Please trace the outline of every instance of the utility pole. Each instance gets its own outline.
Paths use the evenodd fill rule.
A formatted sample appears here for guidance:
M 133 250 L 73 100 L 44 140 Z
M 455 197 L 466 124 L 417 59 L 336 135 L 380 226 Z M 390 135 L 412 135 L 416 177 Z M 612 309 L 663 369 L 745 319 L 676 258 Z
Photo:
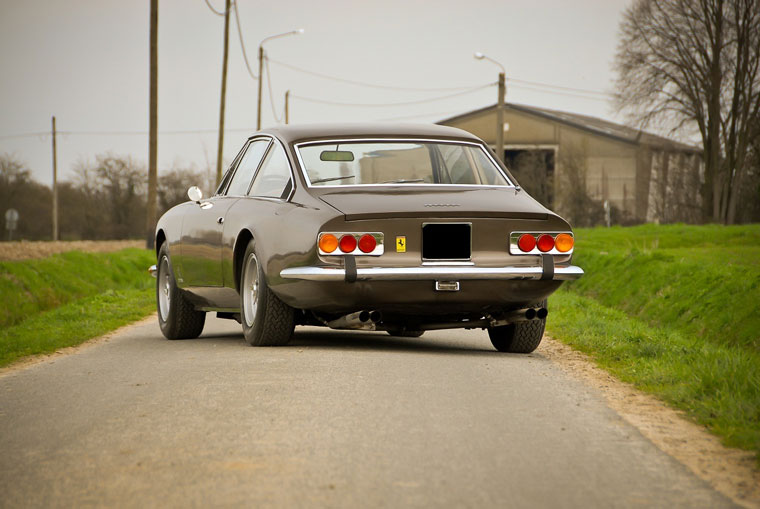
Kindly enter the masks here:
M 503 164 L 504 160 L 504 110 L 506 90 L 505 77 L 506 72 L 504 67 L 501 63 L 486 55 L 480 52 L 475 52 L 473 56 L 478 60 L 487 60 L 498 66 L 501 69 L 498 77 L 498 97 L 496 115 L 496 149 L 497 157 Z
M 262 94 L 263 72 L 263 63 L 264 53 L 263 42 L 259 45 L 258 52 L 258 76 L 259 80 L 258 87 L 257 112 L 257 131 L 261 129 L 261 112 Z
M 225 5 L 224 39 L 223 52 L 222 80 L 221 89 L 221 94 L 218 143 L 216 178 L 217 185 L 221 182 L 222 176 L 223 149 L 224 135 L 225 106 L 228 59 L 229 20 L 230 12 L 230 0 L 226 0 Z
M 289 122 L 289 96 L 290 92 L 288 89 L 285 93 L 285 100 L 284 115 L 284 119 L 286 126 Z
M 57 241 L 59 237 L 58 224 L 58 204 L 57 181 L 57 151 L 56 138 L 57 134 L 56 129 L 56 121 L 55 116 L 52 116 L 52 152 L 53 174 L 52 192 L 53 196 L 52 207 L 52 240 Z
M 504 108 L 506 91 L 505 78 L 505 73 L 500 71 L 498 81 L 498 95 L 497 118 L 496 148 L 498 159 L 503 163 L 505 154 L 504 149 Z
M 154 248 L 155 236 L 155 227 L 157 220 L 157 105 L 157 88 L 158 82 L 157 78 L 158 64 L 157 38 L 158 12 L 158 0 L 150 0 L 150 85 L 149 128 L 149 165 L 146 228 L 146 246 L 149 250 Z

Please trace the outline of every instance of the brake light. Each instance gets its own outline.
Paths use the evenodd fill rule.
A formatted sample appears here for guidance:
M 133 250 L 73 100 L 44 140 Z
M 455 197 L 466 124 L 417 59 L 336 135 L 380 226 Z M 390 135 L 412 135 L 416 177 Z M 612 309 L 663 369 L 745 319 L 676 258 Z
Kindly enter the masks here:
M 524 234 L 519 237 L 518 243 L 518 247 L 524 252 L 530 252 L 535 248 L 536 244 L 536 240 L 534 236 L 529 234 Z
M 554 239 L 551 235 L 543 234 L 538 238 L 537 245 L 539 251 L 543 252 L 547 252 L 554 248 L 554 243 L 555 245 Z
M 372 235 L 366 234 L 359 239 L 358 246 L 360 250 L 364 253 L 368 253 L 373 252 L 377 244 L 375 239 Z
M 326 234 L 322 234 L 319 239 L 319 247 L 323 252 L 327 253 L 331 253 L 335 251 L 338 247 L 338 240 L 336 236 L 328 233 Z
M 509 237 L 509 252 L 513 255 L 538 255 L 542 254 L 559 255 L 571 255 L 574 247 L 574 237 L 572 233 L 568 231 L 564 232 L 516 231 L 512 231 Z
M 319 255 L 342 256 L 380 256 L 384 254 L 384 234 L 381 232 L 371 232 L 363 231 L 355 232 L 327 231 L 325 232 L 320 232 L 317 237 L 317 246 Z
M 572 249 L 574 245 L 574 240 L 572 236 L 565 233 L 560 233 L 555 239 L 555 246 L 557 250 L 562 253 L 566 253 Z
M 355 250 L 357 246 L 357 241 L 355 237 L 350 234 L 346 234 L 341 237 L 339 243 L 340 250 L 345 253 L 349 253 Z

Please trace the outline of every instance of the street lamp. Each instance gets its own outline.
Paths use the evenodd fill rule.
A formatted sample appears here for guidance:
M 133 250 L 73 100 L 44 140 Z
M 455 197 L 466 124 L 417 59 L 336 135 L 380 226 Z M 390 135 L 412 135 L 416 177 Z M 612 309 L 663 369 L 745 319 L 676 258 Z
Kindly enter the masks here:
M 261 111 L 262 93 L 263 71 L 263 67 L 264 51 L 263 47 L 264 43 L 272 39 L 293 35 L 304 34 L 304 28 L 294 30 L 266 37 L 260 42 L 258 50 L 258 66 L 259 70 L 258 74 L 259 78 L 258 89 L 257 114 L 257 130 L 261 130 Z
M 474 52 L 474 58 L 480 60 L 487 60 L 497 65 L 500 69 L 498 81 L 497 123 L 496 134 L 496 148 L 497 156 L 500 161 L 504 162 L 504 107 L 506 91 L 505 80 L 505 68 L 501 63 L 480 52 Z

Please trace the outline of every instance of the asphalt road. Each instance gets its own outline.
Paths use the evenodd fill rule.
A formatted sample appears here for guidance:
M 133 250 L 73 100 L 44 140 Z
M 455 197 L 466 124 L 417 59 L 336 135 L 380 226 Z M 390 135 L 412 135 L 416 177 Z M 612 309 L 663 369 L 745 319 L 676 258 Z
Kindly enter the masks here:
M 600 392 L 565 376 L 552 362 L 538 354 L 510 355 L 494 352 L 484 331 L 432 331 L 417 339 L 394 339 L 383 333 L 358 333 L 299 327 L 293 345 L 280 348 L 250 348 L 245 343 L 237 323 L 211 319 L 201 339 L 175 342 L 164 340 L 155 322 L 128 330 L 105 342 L 0 377 L 0 507 L 102 506 L 397 507 L 725 507 L 733 504 L 660 450 L 605 405 Z

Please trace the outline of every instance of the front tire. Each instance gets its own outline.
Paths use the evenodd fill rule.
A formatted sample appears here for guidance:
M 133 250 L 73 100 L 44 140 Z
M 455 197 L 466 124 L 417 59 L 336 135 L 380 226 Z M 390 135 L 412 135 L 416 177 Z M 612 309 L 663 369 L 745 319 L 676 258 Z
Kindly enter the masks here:
M 267 286 L 264 272 L 254 249 L 254 241 L 250 240 L 244 256 L 240 278 L 241 319 L 244 336 L 251 346 L 281 346 L 287 344 L 291 339 L 295 324 L 295 314 L 293 309 L 281 301 Z
M 545 329 L 546 319 L 544 318 L 510 324 L 503 326 L 488 328 L 489 337 L 494 347 L 500 352 L 517 353 L 531 353 L 538 347 L 542 339 Z M 536 305 L 539 307 L 547 307 L 547 301 L 545 300 Z
M 159 249 L 156 295 L 159 326 L 164 336 L 169 340 L 197 338 L 202 332 L 205 322 L 206 312 L 196 311 L 192 305 L 184 296 L 181 289 L 177 287 L 170 259 L 166 242 Z

